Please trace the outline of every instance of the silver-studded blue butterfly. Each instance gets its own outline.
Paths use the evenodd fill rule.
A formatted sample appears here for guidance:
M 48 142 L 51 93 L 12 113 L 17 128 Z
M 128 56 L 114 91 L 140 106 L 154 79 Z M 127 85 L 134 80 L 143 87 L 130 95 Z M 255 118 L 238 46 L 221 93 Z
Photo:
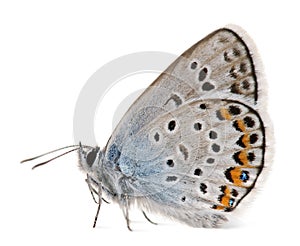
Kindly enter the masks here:
M 197 43 L 185 52 L 158 77 L 131 106 L 114 131 L 107 144 L 102 150 L 98 147 L 93 148 L 79 144 L 79 166 L 87 175 L 87 182 L 93 196 L 98 195 L 98 208 L 94 224 L 95 227 L 104 192 L 105 198 L 119 204 L 123 211 L 130 230 L 129 208 L 135 203 L 143 211 L 157 213 L 195 227 L 216 227 L 227 220 L 226 212 L 233 211 L 254 187 L 257 180 L 264 167 L 266 147 L 266 129 L 260 114 L 266 110 L 260 102 L 262 82 L 257 71 L 257 56 L 248 41 L 232 29 L 224 28 L 212 33 Z

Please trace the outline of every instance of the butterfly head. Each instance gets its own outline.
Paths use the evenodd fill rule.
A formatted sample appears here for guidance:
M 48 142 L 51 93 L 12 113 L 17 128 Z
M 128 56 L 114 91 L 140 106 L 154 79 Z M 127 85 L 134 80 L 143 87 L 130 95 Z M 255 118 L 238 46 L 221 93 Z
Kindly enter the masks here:
M 98 146 L 94 147 L 89 147 L 81 145 L 81 143 L 79 143 L 79 151 L 78 149 L 79 155 L 79 166 L 82 170 L 88 174 L 91 174 L 97 170 L 97 166 L 99 171 L 99 166 L 101 165 L 102 161 L 102 156 L 103 156 L 102 152 Z

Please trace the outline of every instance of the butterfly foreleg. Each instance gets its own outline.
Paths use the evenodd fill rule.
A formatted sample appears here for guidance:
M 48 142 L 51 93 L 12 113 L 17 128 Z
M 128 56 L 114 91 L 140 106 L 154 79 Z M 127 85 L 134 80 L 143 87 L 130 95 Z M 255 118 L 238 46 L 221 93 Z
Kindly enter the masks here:
M 91 193 L 92 197 L 94 201 L 94 202 L 98 204 L 98 202 L 95 197 L 94 195 L 95 193 L 98 197 L 98 192 L 94 189 L 92 185 L 92 181 L 90 177 L 89 176 L 88 174 L 87 177 L 85 180 L 88 185 L 88 187 Z
M 96 190 L 92 185 L 92 183 L 93 183 L 98 186 L 98 183 L 97 183 L 90 178 L 88 174 L 87 176 L 87 179 L 85 179 L 86 183 L 87 183 L 93 199 L 95 203 L 99 204 L 98 203 L 98 202 L 95 197 L 94 195 L 95 193 L 98 197 L 98 192 Z M 102 201 L 103 201 L 108 204 L 110 203 L 102 197 Z

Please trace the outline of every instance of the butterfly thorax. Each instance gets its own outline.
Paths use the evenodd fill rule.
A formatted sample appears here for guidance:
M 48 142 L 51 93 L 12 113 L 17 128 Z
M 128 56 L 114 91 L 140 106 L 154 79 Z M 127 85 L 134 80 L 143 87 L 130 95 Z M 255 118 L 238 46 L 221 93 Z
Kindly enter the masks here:
M 124 195 L 133 196 L 133 191 L 129 185 L 129 179 L 122 172 L 119 166 L 118 160 L 112 159 L 106 156 L 105 150 L 99 150 L 101 149 L 98 147 L 87 149 L 80 148 L 79 153 L 79 165 L 81 170 L 88 175 L 88 181 L 92 187 L 96 190 L 100 188 L 104 192 L 106 197 L 113 201 L 119 202 Z

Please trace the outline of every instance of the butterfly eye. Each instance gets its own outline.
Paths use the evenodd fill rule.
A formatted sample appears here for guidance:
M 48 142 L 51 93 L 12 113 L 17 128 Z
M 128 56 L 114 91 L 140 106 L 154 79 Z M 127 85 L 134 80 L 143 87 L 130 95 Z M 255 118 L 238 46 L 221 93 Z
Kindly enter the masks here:
M 95 148 L 97 149 L 94 149 L 87 154 L 86 160 L 87 164 L 91 167 L 93 164 L 97 156 L 97 155 L 99 148 Z

